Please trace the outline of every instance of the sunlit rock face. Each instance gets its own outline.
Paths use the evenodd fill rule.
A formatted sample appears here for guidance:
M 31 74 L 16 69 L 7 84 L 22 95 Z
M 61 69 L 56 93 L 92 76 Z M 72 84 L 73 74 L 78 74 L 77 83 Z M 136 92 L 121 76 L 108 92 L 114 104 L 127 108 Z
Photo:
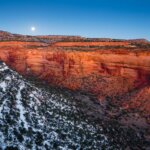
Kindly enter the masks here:
M 71 47 L 67 48 L 63 47 L 48 46 L 37 42 L 12 42 L 8 43 L 2 42 L 0 44 L 0 59 L 6 62 L 6 63 L 17 71 L 25 75 L 32 75 L 49 82 L 50 84 L 55 86 L 64 87 L 75 90 L 80 90 L 93 93 L 97 95 L 109 95 L 107 96 L 121 95 L 134 89 L 142 87 L 150 83 L 150 51 L 134 50 L 130 50 L 123 48 L 115 49 L 108 48 L 108 50 L 99 49 L 81 48 Z
M 53 44 L 53 46 L 62 47 L 71 47 L 69 46 L 73 47 L 76 46 L 74 47 L 78 47 L 93 46 L 128 46 L 130 43 L 126 41 L 127 42 L 123 41 L 125 42 L 112 42 L 114 41 L 107 42 L 103 42 L 101 41 L 97 42 L 91 41 L 93 42 L 57 42 Z
M 49 45 L 45 43 L 35 42 L 0 42 L 0 59 L 2 60 L 12 68 L 22 74 L 22 75 L 35 77 L 43 80 L 49 83 L 49 85 L 76 90 L 82 91 L 86 93 L 90 93 L 95 95 L 101 100 L 104 98 L 109 97 L 113 98 L 114 97 L 126 97 L 125 95 L 131 93 L 136 90 L 139 91 L 150 84 L 150 54 L 149 47 L 148 43 L 141 47 L 137 47 L 136 48 L 137 44 L 134 45 L 128 41 L 129 42 L 123 42 L 118 46 L 114 46 L 111 44 L 115 44 L 118 42 L 111 42 L 110 46 L 108 42 L 98 42 L 103 45 L 98 45 L 93 47 L 93 41 L 90 48 L 90 42 L 88 42 L 88 46 L 74 46 L 68 45 L 67 47 L 68 42 L 64 43 L 64 45 L 60 42 Z M 139 100 L 141 103 L 141 99 L 145 99 L 145 93 L 140 97 L 133 98 L 132 95 L 127 98 L 130 99 L 134 99 L 133 104 Z M 148 99 L 146 103 L 146 109 L 142 106 L 143 111 L 149 112 L 150 104 Z M 84 45 L 84 41 L 82 44 Z M 78 42 L 74 43 L 77 44 Z

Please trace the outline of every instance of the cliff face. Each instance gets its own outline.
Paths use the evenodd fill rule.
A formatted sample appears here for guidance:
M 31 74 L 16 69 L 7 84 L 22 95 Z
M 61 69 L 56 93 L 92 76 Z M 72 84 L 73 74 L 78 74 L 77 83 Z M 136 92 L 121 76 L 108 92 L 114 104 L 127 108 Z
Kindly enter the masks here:
M 56 43 L 55 45 L 50 46 L 36 42 L 14 42 L 8 43 L 4 42 L 0 42 L 0 60 L 2 60 L 8 65 L 20 73 L 27 76 L 34 76 L 47 82 L 51 85 L 68 88 L 74 90 L 78 90 L 93 94 L 100 98 L 109 96 L 112 97 L 117 96 L 119 97 L 124 95 L 135 90 L 139 90 L 144 87 L 148 87 L 150 84 L 150 51 L 142 49 L 138 49 L 129 47 L 109 47 L 108 49 L 102 48 L 85 48 L 69 47 L 65 48 Z M 146 107 L 148 112 L 150 107 L 150 102 L 148 102 Z M 105 45 L 109 45 L 108 41 Z M 125 45 L 131 45 L 126 43 L 125 43 Z M 127 106 L 125 103 L 123 107 Z M 110 46 L 112 46 L 112 42 Z
M 100 42 L 96 42 L 92 41 L 94 42 L 57 42 L 53 44 L 53 46 L 64 47 L 70 47 L 70 46 L 74 47 L 72 46 L 80 47 L 84 46 L 82 47 L 89 46 L 128 46 L 130 43 L 126 41 L 127 42 L 123 41 L 125 42 L 114 42 L 112 41 L 108 42 L 104 42 L 100 41 L 102 42 L 98 41 Z
M 52 47 L 46 47 L 46 44 L 41 44 L 37 42 L 10 42 L 9 44 L 6 42 L 0 42 L 0 59 L 6 62 L 10 66 L 19 72 L 25 75 L 32 75 L 45 80 L 49 82 L 50 84 L 58 86 L 76 90 L 80 90 L 93 93 L 97 95 L 115 95 L 122 94 L 131 90 L 150 84 L 150 51 L 143 51 L 122 49 L 110 50 L 112 49 L 104 50 L 77 50 L 73 50 L 70 48 L 66 50 L 62 48 Z

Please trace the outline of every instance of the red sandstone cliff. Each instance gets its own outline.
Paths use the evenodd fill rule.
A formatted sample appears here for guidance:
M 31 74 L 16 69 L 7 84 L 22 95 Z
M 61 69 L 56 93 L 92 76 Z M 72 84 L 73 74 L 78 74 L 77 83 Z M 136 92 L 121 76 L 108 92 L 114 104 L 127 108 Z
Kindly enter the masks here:
M 115 42 L 109 41 L 111 42 L 57 42 L 53 44 L 53 46 L 64 47 L 75 47 L 73 46 L 77 47 L 81 47 L 84 46 L 82 47 L 89 46 L 129 46 L 130 43 L 126 41 L 127 42 L 123 41 L 125 42 Z
M 73 43 L 63 42 L 65 43 L 60 42 L 56 43 L 51 46 L 45 43 L 33 42 L 0 42 L 0 60 L 1 60 L 20 73 L 24 75 L 30 76 L 34 76 L 40 79 L 47 81 L 51 85 L 68 88 L 74 90 L 80 90 L 85 92 L 94 94 L 100 98 L 109 96 L 112 97 L 119 97 L 123 96 L 126 101 L 122 102 L 120 106 L 124 109 L 139 107 L 139 109 L 148 114 L 150 113 L 150 99 L 149 101 L 150 94 L 149 90 L 150 82 L 150 53 L 149 48 L 137 48 L 128 42 L 105 42 L 85 43 L 77 42 Z M 80 46 L 87 46 L 96 46 L 95 48 L 80 48 Z M 133 94 L 127 96 L 126 94 L 134 92 L 132 91 L 137 91 L 137 93 L 133 95 Z M 107 48 L 101 48 L 101 46 L 111 46 Z M 63 47 L 66 46 L 67 48 Z M 120 46 L 122 47 L 115 47 Z

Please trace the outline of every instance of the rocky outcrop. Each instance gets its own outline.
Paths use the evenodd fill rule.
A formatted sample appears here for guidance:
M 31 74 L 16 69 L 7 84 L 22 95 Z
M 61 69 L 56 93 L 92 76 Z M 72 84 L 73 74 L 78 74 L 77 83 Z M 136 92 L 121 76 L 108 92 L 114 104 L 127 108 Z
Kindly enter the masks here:
M 115 42 L 111 41 L 107 42 L 104 41 L 103 43 L 103 41 L 99 42 L 90 41 L 88 42 L 57 42 L 53 44 L 53 46 L 64 47 L 75 47 L 73 46 L 78 47 L 92 46 L 90 47 L 95 46 L 129 46 L 130 44 L 130 43 L 126 41 L 125 43 L 125 41 L 121 42 Z
M 78 90 L 89 94 L 93 94 L 97 96 L 101 102 L 110 96 L 112 100 L 115 99 L 115 104 L 119 97 L 120 101 L 118 108 L 126 110 L 127 107 L 131 108 L 135 108 L 140 111 L 142 110 L 144 115 L 148 118 L 150 111 L 150 103 L 148 99 L 148 90 L 143 90 L 141 93 L 141 89 L 148 88 L 150 85 L 150 54 L 149 47 L 141 47 L 139 48 L 131 44 L 132 47 L 121 46 L 117 47 L 112 45 L 107 47 L 103 46 L 93 48 L 93 47 L 62 47 L 54 45 L 50 46 L 46 43 L 32 42 L 0 42 L 0 60 L 4 61 L 8 65 L 15 70 L 21 74 L 29 77 L 35 77 L 42 80 L 46 82 L 50 85 L 73 90 Z M 137 94 L 133 94 L 136 90 Z
M 80 90 L 93 93 L 97 95 L 107 95 L 111 96 L 123 94 L 127 92 L 146 85 L 150 85 L 150 51 L 145 51 L 121 49 L 111 50 L 112 49 L 104 50 L 79 51 L 68 49 L 70 50 L 66 50 L 61 48 L 46 46 L 46 44 L 41 44 L 37 42 L 10 42 L 9 44 L 1 41 L 0 46 L 0 59 L 6 62 L 10 66 L 22 74 L 35 76 L 48 82 L 52 85 L 69 88 L 75 90 Z

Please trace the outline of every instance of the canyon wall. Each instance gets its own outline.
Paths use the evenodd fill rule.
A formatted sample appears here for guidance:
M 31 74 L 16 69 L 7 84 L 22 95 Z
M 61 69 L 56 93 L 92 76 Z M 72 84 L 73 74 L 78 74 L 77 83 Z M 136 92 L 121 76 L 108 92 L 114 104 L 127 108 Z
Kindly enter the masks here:
M 9 44 L 5 42 L 0 42 L 0 60 L 4 61 L 8 65 L 20 73 L 24 75 L 30 76 L 34 76 L 43 80 L 49 82 L 49 84 L 55 86 L 68 88 L 74 90 L 79 90 L 87 93 L 91 93 L 100 96 L 116 96 L 122 95 L 128 92 L 142 87 L 150 84 L 150 51 L 129 50 L 125 49 L 102 50 L 96 49 L 98 50 L 66 50 L 62 48 L 53 46 L 46 46 L 46 44 L 42 44 L 34 42 L 16 42 L 12 42 Z
M 120 42 L 115 42 L 111 41 L 113 42 L 109 41 L 111 42 L 57 42 L 53 44 L 53 46 L 64 47 L 71 47 L 75 46 L 78 47 L 93 46 L 129 46 L 130 44 L 131 43 L 126 41 Z

